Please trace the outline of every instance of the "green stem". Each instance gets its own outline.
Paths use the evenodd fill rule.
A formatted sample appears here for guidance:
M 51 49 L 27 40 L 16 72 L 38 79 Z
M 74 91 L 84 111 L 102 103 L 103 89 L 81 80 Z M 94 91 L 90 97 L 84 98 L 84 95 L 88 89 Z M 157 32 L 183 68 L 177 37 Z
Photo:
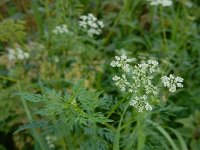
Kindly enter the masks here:
M 47 3 L 49 3 L 48 0 L 45 0 L 44 4 L 45 6 L 45 14 L 48 19 L 49 19 L 50 15 L 50 13 L 49 4 Z
M 120 105 L 127 99 L 128 95 L 126 96 L 118 102 L 117 101 L 117 105 L 116 103 L 115 105 L 108 115 L 107 116 L 108 119 Z
M 22 103 L 26 113 L 28 119 L 31 124 L 32 122 L 32 117 L 27 105 L 25 100 L 21 97 Z M 17 85 L 20 93 L 22 91 L 21 88 L 19 81 L 18 83 L 17 81 Z
M 161 22 L 163 37 L 164 43 L 163 43 L 165 50 L 168 50 L 167 41 L 167 39 L 165 29 L 164 18 L 162 6 L 161 5 L 160 10 Z
M 170 135 L 163 127 L 158 124 L 151 121 L 148 121 L 161 133 L 162 133 L 163 136 L 167 139 L 173 150 L 179 150 L 178 146 L 176 144 L 173 139 Z
M 123 13 L 125 9 L 127 0 L 125 0 L 123 6 L 120 11 L 117 17 L 115 18 L 113 26 L 114 28 L 116 26 L 121 17 L 121 16 Z M 104 45 L 108 44 L 108 42 L 109 42 L 112 35 L 113 35 L 113 31 L 110 31 L 104 40 L 103 44 L 104 42 Z
M 173 10 L 172 9 L 173 19 L 172 33 L 171 40 L 175 42 L 176 42 L 177 38 L 178 27 L 179 23 L 179 17 L 178 19 L 179 13 L 179 8 L 178 6 L 177 11 Z
M 35 129 L 31 129 L 32 131 L 33 136 L 34 138 L 38 143 L 41 149 L 42 150 L 46 150 L 46 149 L 40 137 Z M 21 99 L 21 100 L 26 114 L 29 122 L 32 123 L 33 121 L 31 114 L 26 103 L 26 102 L 22 96 Z M 18 88 L 20 93 L 22 91 L 21 88 L 20 82 L 18 80 L 17 85 Z
M 41 149 L 42 150 L 46 150 L 46 149 L 36 130 L 34 129 L 31 130 L 33 135 L 34 139 L 38 142 Z M 26 114 L 29 122 L 32 123 L 33 121 L 32 117 L 27 105 L 25 100 L 21 97 L 22 104 L 24 108 Z M 16 82 L 17 86 L 17 87 L 20 93 L 22 91 L 21 88 L 20 81 L 16 79 L 13 78 L 0 75 L 0 78 L 14 82 Z
M 65 142 L 65 139 L 63 137 L 61 140 L 61 143 L 63 150 L 67 150 L 66 146 L 67 148 L 67 146 Z
M 114 142 L 113 150 L 119 150 L 119 144 L 120 138 L 121 124 L 122 124 L 125 113 L 127 110 L 129 106 L 129 103 L 128 103 L 125 108 L 121 116 L 120 120 L 116 133 L 115 137 Z
M 144 111 L 143 113 L 139 113 L 137 117 L 137 127 L 136 125 L 137 131 L 137 150 L 144 150 L 145 142 L 144 126 L 144 124 L 145 116 Z
M 18 82 L 18 80 L 10 77 L 0 75 L 0 78 L 14 82 Z
M 151 18 L 151 23 L 150 32 L 153 32 L 154 28 L 156 24 L 155 21 L 157 17 L 158 8 L 156 7 L 152 7 L 151 11 L 152 9 L 154 10 L 150 12 Z
M 38 28 L 41 35 L 43 34 L 43 27 L 42 18 L 41 14 L 38 9 L 39 8 L 37 0 L 32 0 L 32 2 L 31 6 L 33 10 L 35 19 L 37 25 L 37 29 Z

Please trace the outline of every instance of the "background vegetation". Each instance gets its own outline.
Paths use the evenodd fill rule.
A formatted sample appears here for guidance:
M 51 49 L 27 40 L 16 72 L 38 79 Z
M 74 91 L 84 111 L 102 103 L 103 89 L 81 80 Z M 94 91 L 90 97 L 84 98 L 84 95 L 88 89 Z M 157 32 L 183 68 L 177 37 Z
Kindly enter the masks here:
M 0 0 L 0 113 L 0 149 L 4 150 L 41 149 L 52 149 L 49 145 L 54 142 L 55 149 L 83 149 L 87 150 L 106 149 L 121 149 L 139 149 L 160 150 L 164 149 L 185 150 L 200 150 L 200 144 L 200 23 L 200 0 L 174 0 L 172 6 L 168 7 L 152 6 L 144 0 L 21 0 Z M 114 69 L 109 66 L 114 56 L 121 53 L 121 49 L 125 49 L 127 55 L 139 61 L 151 58 L 156 58 L 158 62 L 165 65 L 166 74 L 174 73 L 184 78 L 184 87 L 173 94 L 164 92 L 160 103 L 154 107 L 153 111 L 147 113 L 143 116 L 138 115 L 131 107 L 124 113 L 125 105 L 122 101 L 128 96 L 122 93 L 113 85 L 112 77 L 115 73 Z M 103 33 L 99 36 L 91 37 L 81 30 L 78 23 L 80 15 L 91 13 L 104 22 Z M 12 48 L 20 48 L 31 54 L 28 59 L 17 61 L 9 61 L 7 47 Z M 54 35 L 51 31 L 59 24 L 66 24 L 71 34 Z M 73 96 L 77 97 L 79 107 L 73 103 L 73 99 L 69 104 L 66 100 Z M 57 138 L 49 142 L 47 135 L 55 136 Z M 140 118 L 145 117 L 145 121 Z

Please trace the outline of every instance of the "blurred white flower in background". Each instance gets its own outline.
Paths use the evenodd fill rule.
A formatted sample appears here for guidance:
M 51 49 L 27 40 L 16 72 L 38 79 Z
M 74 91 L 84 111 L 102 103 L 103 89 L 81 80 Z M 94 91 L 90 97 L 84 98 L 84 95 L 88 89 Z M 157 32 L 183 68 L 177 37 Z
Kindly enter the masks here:
M 175 92 L 177 87 L 183 87 L 183 84 L 182 83 L 184 79 L 180 77 L 176 77 L 172 74 L 170 74 L 169 77 L 165 76 L 164 75 L 161 79 L 165 87 L 168 87 L 170 92 Z
M 57 35 L 60 34 L 68 33 L 69 32 L 66 24 L 64 24 L 62 25 L 56 26 L 53 30 L 52 32 Z
M 46 141 L 49 147 L 49 148 L 54 149 L 55 147 L 55 142 L 57 141 L 57 137 L 56 137 L 52 135 L 47 135 L 45 138 Z
M 98 21 L 96 17 L 92 14 L 90 13 L 87 15 L 80 16 L 79 26 L 85 29 L 86 29 L 87 32 L 89 36 L 100 35 L 102 33 L 102 29 L 104 26 L 104 25 L 102 21 Z
M 11 48 L 7 48 L 8 52 L 8 59 L 11 60 L 21 60 L 28 59 L 30 55 L 29 54 L 29 53 L 24 51 L 20 48 L 14 48 L 16 49 Z
M 172 4 L 172 0 L 146 0 L 150 2 L 150 5 L 162 5 L 164 7 L 171 6 Z
M 194 3 L 190 1 L 182 1 L 185 6 L 189 8 L 192 8 L 194 5 Z
M 55 63 L 58 63 L 60 61 L 58 56 L 54 56 L 53 59 Z

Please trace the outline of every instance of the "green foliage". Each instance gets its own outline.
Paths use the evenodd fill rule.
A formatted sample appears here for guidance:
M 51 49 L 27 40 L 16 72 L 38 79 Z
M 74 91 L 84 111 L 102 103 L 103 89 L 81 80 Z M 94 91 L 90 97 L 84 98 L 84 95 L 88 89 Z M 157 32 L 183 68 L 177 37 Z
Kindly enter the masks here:
M 35 121 L 21 127 L 18 131 L 21 131 L 27 129 L 36 128 L 40 128 L 44 134 L 53 134 L 59 137 L 63 136 L 69 132 L 77 132 L 76 129 L 77 127 L 81 129 L 83 133 L 87 136 L 91 136 L 92 138 L 90 142 L 94 143 L 93 146 L 97 148 L 103 149 L 107 149 L 107 145 L 102 146 L 101 141 L 105 143 L 105 140 L 111 141 L 113 137 L 111 130 L 106 128 L 99 128 L 98 124 L 105 126 L 105 124 L 113 121 L 106 118 L 102 113 L 97 111 L 97 109 L 101 103 L 99 97 L 99 93 L 91 92 L 85 89 L 83 85 L 83 80 L 76 83 L 72 88 L 71 93 L 63 92 L 65 93 L 55 91 L 54 89 L 44 88 L 43 87 L 42 94 L 18 93 L 24 99 L 31 102 L 40 104 L 38 110 L 34 113 L 44 119 Z M 89 145 L 86 144 L 85 147 L 92 146 L 88 143 Z M 95 132 L 91 133 L 92 129 Z
M 194 150 L 198 150 L 200 147 L 199 131 L 200 127 L 199 129 L 200 117 L 200 112 L 198 111 L 196 111 L 188 117 L 186 118 L 182 118 L 175 120 L 178 122 L 182 124 L 183 126 L 179 128 L 178 129 L 178 133 L 180 133 L 183 137 L 187 138 L 192 139 L 189 144 L 191 149 Z
M 169 7 L 151 6 L 148 1 L 134 0 L 83 0 L 79 1 L 75 0 L 30 0 L 3 0 L 0 4 L 0 76 L 1 80 L 0 87 L 0 138 L 0 149 L 37 149 L 49 150 L 52 145 L 46 140 L 46 136 L 58 138 L 53 142 L 54 149 L 63 150 L 67 149 L 72 150 L 76 149 L 87 150 L 108 150 L 112 149 L 137 150 L 199 150 L 200 136 L 199 132 L 200 84 L 200 42 L 199 24 L 200 20 L 199 9 L 199 1 L 185 0 L 173 1 L 173 5 Z M 113 85 L 112 77 L 117 73 L 110 66 L 111 60 L 122 52 L 124 48 L 127 56 L 135 59 L 135 62 L 151 59 L 157 60 L 161 66 L 160 74 L 175 74 L 184 78 L 184 87 L 171 94 L 158 87 L 161 91 L 156 99 L 152 98 L 153 110 L 141 115 L 128 105 L 131 95 L 122 93 Z M 99 36 L 89 37 L 79 25 L 79 17 L 91 13 L 104 23 L 103 33 Z M 8 60 L 9 52 L 4 50 L 9 47 L 13 49 L 20 48 L 29 53 L 30 57 L 25 60 Z M 66 25 L 69 31 L 67 34 L 53 34 L 52 29 L 62 24 Z M 161 79 L 155 74 L 155 83 Z M 76 82 L 84 77 L 84 81 Z M 41 86 L 41 80 L 45 86 Z
M 15 128 L 12 128 L 17 124 L 19 124 L 21 119 L 22 119 L 23 109 L 21 108 L 20 107 L 19 103 L 19 99 L 12 95 L 11 93 L 16 92 L 16 86 L 10 86 L 12 87 L 6 89 L 1 89 L 0 94 L 0 104 L 1 102 L 0 109 L 0 113 L 4 115 L 1 115 L 0 118 L 0 131 L 3 132 L 8 132 L 11 130 L 9 129 L 15 130 Z M 17 108 L 17 112 L 16 110 Z
M 6 19 L 1 22 L 0 23 L 0 41 L 5 42 L 22 42 L 25 38 L 26 34 L 25 29 L 25 22 L 20 20 L 8 19 Z

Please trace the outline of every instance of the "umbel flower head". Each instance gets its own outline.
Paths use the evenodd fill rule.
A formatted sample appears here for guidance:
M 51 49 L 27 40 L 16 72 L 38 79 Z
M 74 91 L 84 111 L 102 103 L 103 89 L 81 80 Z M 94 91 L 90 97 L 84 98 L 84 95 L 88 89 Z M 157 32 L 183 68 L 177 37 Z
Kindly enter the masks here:
M 172 4 L 172 0 L 146 0 L 150 2 L 150 5 L 162 5 L 164 7 L 173 5 Z
M 161 78 L 162 82 L 166 88 L 167 87 L 168 87 L 170 92 L 175 92 L 177 87 L 183 87 L 183 84 L 182 83 L 184 79 L 180 77 L 176 77 L 172 74 L 171 74 L 168 76 L 170 77 L 164 76 Z
M 115 80 L 115 85 L 119 87 L 120 88 L 122 92 L 126 91 L 127 85 L 129 85 L 129 82 L 128 82 L 125 74 L 123 74 L 122 77 L 116 76 L 116 75 L 112 78 L 114 82 Z
M 86 32 L 87 32 L 89 36 L 100 35 L 102 33 L 102 29 L 104 26 L 104 25 L 102 21 L 98 21 L 96 17 L 92 14 L 90 13 L 87 15 L 80 16 L 79 26 L 86 30 Z
M 113 82 L 114 81 L 116 86 L 119 87 L 122 92 L 127 92 L 136 95 L 130 102 L 130 105 L 136 108 L 138 112 L 142 112 L 145 110 L 152 110 L 152 106 L 149 103 L 147 99 L 152 95 L 156 95 L 157 93 L 157 87 L 152 84 L 153 74 L 156 70 L 159 63 L 155 60 L 150 60 L 144 61 L 132 67 L 130 64 L 132 61 L 132 59 L 130 59 L 124 54 L 120 55 L 122 56 L 115 56 L 115 59 L 109 64 L 113 67 L 117 67 L 121 69 L 125 73 L 120 76 L 115 75 L 113 78 Z M 141 97 L 141 93 L 143 94 Z
M 156 91 L 157 87 L 153 86 L 152 82 L 150 81 L 154 78 L 153 77 L 151 74 L 155 72 L 157 65 L 158 67 L 158 62 L 155 60 L 149 60 L 145 62 L 140 63 L 131 68 L 129 64 L 130 63 L 132 59 L 128 59 L 126 55 L 124 54 L 120 55 L 122 56 L 115 56 L 115 60 L 112 61 L 110 65 L 113 67 L 117 67 L 122 69 L 125 73 L 129 73 L 129 77 L 130 81 L 127 81 L 127 76 L 128 75 L 124 74 L 120 77 L 116 75 L 113 78 L 114 82 L 115 80 L 115 85 L 119 87 L 121 90 L 122 91 L 126 91 L 132 93 L 138 93 L 142 91 L 143 92 L 147 94 L 152 94 L 156 95 L 157 92 Z
M 120 55 L 122 56 L 115 56 L 115 60 L 112 61 L 111 64 L 112 67 L 121 67 L 125 72 L 129 72 L 129 64 L 131 61 L 131 59 L 128 59 L 126 55 L 124 54 Z
M 110 64 L 112 67 L 116 67 L 120 68 L 123 72 L 121 76 L 117 75 L 116 75 L 112 78 L 116 86 L 123 92 L 127 92 L 132 94 L 132 97 L 130 102 L 128 103 L 132 106 L 139 112 L 143 112 L 145 110 L 152 110 L 152 106 L 150 104 L 150 100 L 154 97 L 158 96 L 158 87 L 155 85 L 153 83 L 154 76 L 158 74 L 158 62 L 155 60 L 151 60 L 143 61 L 140 63 L 133 66 L 131 65 L 132 59 L 130 59 L 124 54 L 120 55 L 122 56 L 115 56 L 115 58 Z M 183 87 L 182 83 L 183 79 L 180 77 L 175 77 L 174 75 L 170 75 L 169 77 L 165 76 L 161 78 L 162 82 L 163 82 L 165 87 L 168 87 L 170 92 L 174 92 L 176 91 L 176 87 Z
M 140 97 L 137 97 L 136 95 L 135 99 L 133 99 L 128 103 L 132 106 L 135 107 L 138 111 L 139 112 L 143 112 L 145 110 L 150 110 L 151 111 L 152 110 L 152 106 L 147 102 L 149 101 L 146 101 L 147 97 L 148 96 L 144 95 Z
M 29 54 L 29 53 L 24 51 L 20 48 L 14 48 L 16 49 L 11 48 L 7 48 L 8 52 L 8 59 L 11 60 L 21 60 L 28 59 L 30 55 Z
M 52 32 L 57 35 L 60 34 L 68 33 L 69 32 L 67 28 L 67 25 L 63 24 L 63 25 L 56 26 L 53 30 Z

